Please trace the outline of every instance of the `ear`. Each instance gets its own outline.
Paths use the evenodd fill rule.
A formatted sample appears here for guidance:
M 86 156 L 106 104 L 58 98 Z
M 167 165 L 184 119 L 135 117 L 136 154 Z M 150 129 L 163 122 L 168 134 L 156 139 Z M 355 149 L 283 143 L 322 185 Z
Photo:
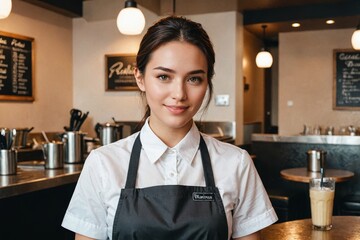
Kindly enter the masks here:
M 143 75 L 139 70 L 138 68 L 135 68 L 134 73 L 134 77 L 135 75 L 136 82 L 138 86 L 141 91 L 145 92 L 144 76 Z

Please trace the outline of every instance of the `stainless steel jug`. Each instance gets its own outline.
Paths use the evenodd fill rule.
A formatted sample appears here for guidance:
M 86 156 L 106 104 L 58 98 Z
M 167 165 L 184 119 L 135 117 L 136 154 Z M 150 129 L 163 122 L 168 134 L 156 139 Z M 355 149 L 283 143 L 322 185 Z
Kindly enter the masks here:
M 12 175 L 17 173 L 17 162 L 15 150 L 11 149 L 12 150 L 5 149 L 1 149 L 0 152 L 0 175 Z
M 321 167 L 325 168 L 326 156 L 327 152 L 322 150 L 308 150 L 307 153 L 307 165 L 308 171 L 315 172 L 320 172 Z
M 64 160 L 64 153 L 63 155 L 64 150 L 64 146 L 63 142 L 57 141 L 58 142 L 53 141 L 55 142 L 49 142 L 42 145 L 44 154 L 45 164 L 45 168 L 48 169 L 56 169 L 63 168 Z
M 32 127 L 30 128 L 16 128 L 16 136 L 14 142 L 14 147 L 19 148 L 25 148 L 27 144 L 27 141 L 28 135 L 34 128 Z
M 84 161 L 85 145 L 84 136 L 87 134 L 77 131 L 69 131 L 64 133 L 63 132 L 62 140 L 63 138 L 65 155 L 64 162 L 67 163 L 83 163 Z
M 122 138 L 122 132 L 123 126 L 115 123 L 107 123 L 103 124 L 97 123 L 95 127 L 95 132 L 96 130 L 97 135 L 100 140 L 101 145 L 106 145 L 116 141 Z

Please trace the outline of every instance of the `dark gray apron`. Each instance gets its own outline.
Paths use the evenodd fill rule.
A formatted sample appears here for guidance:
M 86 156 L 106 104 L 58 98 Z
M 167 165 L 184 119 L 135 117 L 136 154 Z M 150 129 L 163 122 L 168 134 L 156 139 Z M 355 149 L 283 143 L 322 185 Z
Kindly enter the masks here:
M 194 186 L 171 185 L 157 186 L 137 189 L 135 186 L 140 154 L 142 145 L 139 134 L 135 141 L 131 154 L 126 184 L 124 189 L 122 189 L 113 225 L 113 240 L 128 240 L 135 239 L 148 240 L 152 239 L 161 240 L 206 240 L 224 240 L 228 239 L 228 229 L 225 211 L 219 191 L 215 184 L 208 150 L 202 136 L 200 140 L 200 148 L 206 185 L 206 187 Z

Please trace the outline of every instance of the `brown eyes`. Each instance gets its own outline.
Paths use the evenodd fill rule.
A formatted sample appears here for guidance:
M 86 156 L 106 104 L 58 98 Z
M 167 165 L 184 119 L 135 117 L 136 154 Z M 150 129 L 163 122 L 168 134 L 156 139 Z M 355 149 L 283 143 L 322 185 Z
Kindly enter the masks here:
M 195 77 L 191 77 L 187 80 L 191 83 L 194 84 L 198 84 L 202 82 L 202 78 L 197 76 L 193 76 Z

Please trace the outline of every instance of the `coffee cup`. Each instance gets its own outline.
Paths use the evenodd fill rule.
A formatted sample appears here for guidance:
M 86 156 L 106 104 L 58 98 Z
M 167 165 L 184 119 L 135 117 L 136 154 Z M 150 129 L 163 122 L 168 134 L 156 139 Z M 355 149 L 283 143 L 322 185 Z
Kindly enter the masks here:
M 333 207 L 335 191 L 335 180 L 332 178 L 323 178 L 323 180 L 320 178 L 315 178 L 310 180 L 309 188 L 310 194 L 311 210 L 312 228 L 315 230 L 330 230 L 332 227 L 332 221 Z

